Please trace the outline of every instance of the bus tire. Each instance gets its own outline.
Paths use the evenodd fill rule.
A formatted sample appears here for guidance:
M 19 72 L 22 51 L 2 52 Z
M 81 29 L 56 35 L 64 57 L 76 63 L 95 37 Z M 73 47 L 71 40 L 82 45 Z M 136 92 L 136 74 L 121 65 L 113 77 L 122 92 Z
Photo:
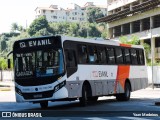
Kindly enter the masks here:
M 42 109 L 44 109 L 48 108 L 48 101 L 42 101 L 44 102 L 40 102 L 40 105 Z
M 131 87 L 128 81 L 127 83 L 126 81 L 125 86 L 125 92 L 122 94 L 118 94 L 116 95 L 116 99 L 119 101 L 128 101 L 130 99 L 131 91 Z
M 79 101 L 80 99 L 80 106 L 84 106 L 83 107 L 87 105 L 88 99 L 88 95 L 87 86 L 85 85 L 83 85 L 82 90 L 82 97 L 80 97 Z

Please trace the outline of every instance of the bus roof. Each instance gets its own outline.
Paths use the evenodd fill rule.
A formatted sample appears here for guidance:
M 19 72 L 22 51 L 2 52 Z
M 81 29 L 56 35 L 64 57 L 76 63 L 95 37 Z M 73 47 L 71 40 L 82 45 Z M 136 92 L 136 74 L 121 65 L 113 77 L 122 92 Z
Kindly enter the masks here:
M 95 38 L 81 38 L 73 37 L 65 36 L 61 36 L 63 42 L 67 40 L 74 41 L 92 43 L 103 44 L 107 45 L 120 46 L 130 47 L 137 48 L 145 48 L 141 45 L 133 45 L 120 43 L 120 41 L 116 41 L 109 39 L 101 39 L 97 38 L 99 39 Z

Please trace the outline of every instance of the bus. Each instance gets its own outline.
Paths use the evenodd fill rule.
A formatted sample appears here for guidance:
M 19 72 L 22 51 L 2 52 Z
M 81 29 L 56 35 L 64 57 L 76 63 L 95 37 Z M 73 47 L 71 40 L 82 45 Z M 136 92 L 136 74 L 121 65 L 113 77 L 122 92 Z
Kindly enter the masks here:
M 26 102 L 39 103 L 42 108 L 47 108 L 49 101 L 63 101 L 79 100 L 80 105 L 86 106 L 88 102 L 97 101 L 98 97 L 105 96 L 109 96 L 113 95 L 118 100 L 129 101 L 131 92 L 137 90 L 145 88 L 148 86 L 148 82 L 146 65 L 144 49 L 143 46 L 122 44 L 111 40 L 101 40 L 78 38 L 74 37 L 60 36 L 47 36 L 43 37 L 38 37 L 25 39 L 16 41 L 13 46 L 13 54 L 14 74 L 15 86 L 16 102 Z

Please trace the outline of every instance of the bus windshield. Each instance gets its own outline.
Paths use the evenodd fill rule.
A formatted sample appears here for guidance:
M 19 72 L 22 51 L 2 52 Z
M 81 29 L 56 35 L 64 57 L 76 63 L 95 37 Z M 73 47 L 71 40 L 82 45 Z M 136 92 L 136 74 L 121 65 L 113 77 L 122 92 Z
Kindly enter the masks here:
M 15 53 L 15 62 L 14 60 L 15 68 L 15 77 L 19 78 L 20 77 L 42 77 L 58 75 L 63 73 L 64 72 L 63 57 L 62 53 L 62 49 L 47 49 L 45 50 L 40 50 L 30 51 L 28 52 L 26 51 L 22 53 L 20 52 Z

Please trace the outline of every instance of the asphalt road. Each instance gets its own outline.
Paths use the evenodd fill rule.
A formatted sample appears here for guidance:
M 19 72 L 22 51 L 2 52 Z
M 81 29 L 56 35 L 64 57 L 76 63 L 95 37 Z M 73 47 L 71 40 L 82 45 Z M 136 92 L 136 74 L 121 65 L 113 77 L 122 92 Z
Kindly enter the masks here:
M 115 97 L 100 97 L 96 103 L 90 103 L 85 107 L 83 107 L 79 106 L 79 102 L 78 101 L 66 102 L 51 102 L 49 103 L 49 107 L 46 109 L 41 109 L 39 104 L 25 103 L 16 103 L 15 100 L 14 91 L 1 91 L 0 94 L 0 111 L 9 111 L 19 113 L 23 112 L 40 113 L 42 117 L 45 117 L 45 120 L 50 119 L 52 119 L 49 117 L 54 117 L 54 119 L 59 120 L 71 120 L 76 118 L 76 120 L 80 119 L 87 120 L 99 120 L 97 119 L 104 120 L 109 120 L 114 118 L 119 119 L 128 119 L 128 117 L 132 120 L 140 120 L 138 119 L 146 120 L 155 119 L 159 119 L 160 113 L 160 106 L 156 106 L 154 102 L 160 102 L 160 88 L 157 88 L 153 90 L 151 88 L 147 88 L 147 89 L 140 90 L 138 91 L 132 92 L 130 101 L 124 102 L 122 102 L 116 101 Z M 20 119 L 19 117 L 15 119 Z M 143 119 L 142 118 L 146 117 Z

